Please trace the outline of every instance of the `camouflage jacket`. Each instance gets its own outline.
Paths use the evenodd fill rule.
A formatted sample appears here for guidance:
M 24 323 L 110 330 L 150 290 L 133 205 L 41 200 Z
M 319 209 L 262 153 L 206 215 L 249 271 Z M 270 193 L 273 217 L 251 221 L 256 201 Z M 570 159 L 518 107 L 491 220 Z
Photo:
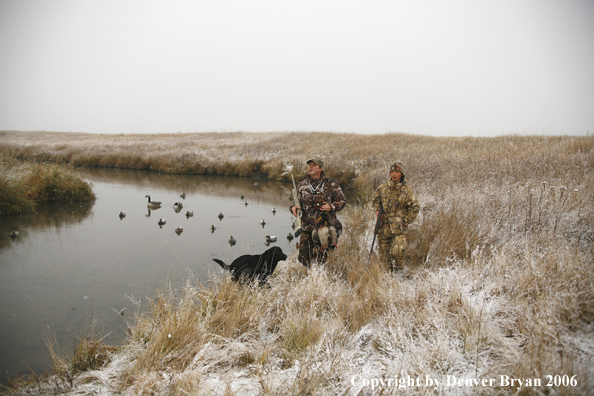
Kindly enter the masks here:
M 402 183 L 396 183 L 391 180 L 389 180 L 377 189 L 373 201 L 373 205 L 376 212 L 383 208 L 384 213 L 380 228 L 391 227 L 394 235 L 400 235 L 406 233 L 407 226 L 415 220 L 420 210 L 420 206 L 414 193 L 410 187 L 406 185 L 406 180 Z
M 318 227 L 322 225 L 341 227 L 340 223 L 335 214 L 346 206 L 346 200 L 343 192 L 340 186 L 335 180 L 327 178 L 322 170 L 321 178 L 314 180 L 308 176 L 297 185 L 297 191 L 299 202 L 301 209 L 301 218 L 302 228 L 304 231 L 311 232 Z M 328 212 L 318 209 L 325 202 L 331 205 L 332 210 Z M 295 206 L 291 205 L 290 209 Z

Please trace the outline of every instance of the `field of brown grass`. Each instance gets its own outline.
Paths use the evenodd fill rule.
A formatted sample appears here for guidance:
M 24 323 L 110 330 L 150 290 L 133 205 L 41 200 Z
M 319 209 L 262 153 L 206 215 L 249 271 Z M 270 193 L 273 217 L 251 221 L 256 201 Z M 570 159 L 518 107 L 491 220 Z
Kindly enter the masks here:
M 292 257 L 280 264 L 267 289 L 241 287 L 226 279 L 215 278 L 205 286 L 190 277 L 184 290 L 164 290 L 145 308 L 146 302 L 136 301 L 138 313 L 130 323 L 128 342 L 110 355 L 107 363 L 81 371 L 68 370 L 68 358 L 56 358 L 59 368 L 52 377 L 20 388 L 14 393 L 37 392 L 147 394 L 263 394 L 267 395 L 304 394 L 548 394 L 563 395 L 590 394 L 594 389 L 594 137 L 505 136 L 492 138 L 439 138 L 398 134 L 368 135 L 308 133 L 258 133 L 151 135 L 102 135 L 0 132 L 0 150 L 20 158 L 54 161 L 84 166 L 126 167 L 171 172 L 248 176 L 258 172 L 272 179 L 283 179 L 287 171 L 303 172 L 307 156 L 322 155 L 328 175 L 359 191 L 361 202 L 348 205 L 344 236 L 327 264 L 306 270 Z M 420 216 L 411 224 L 405 271 L 395 275 L 385 270 L 375 257 L 368 263 L 373 214 L 367 199 L 388 174 L 387 169 L 396 158 L 404 162 L 407 177 L 422 206 Z M 427 386 L 427 378 L 440 381 L 438 386 Z M 486 385 L 472 385 L 472 380 L 487 380 Z M 421 379 L 412 386 L 406 378 Z

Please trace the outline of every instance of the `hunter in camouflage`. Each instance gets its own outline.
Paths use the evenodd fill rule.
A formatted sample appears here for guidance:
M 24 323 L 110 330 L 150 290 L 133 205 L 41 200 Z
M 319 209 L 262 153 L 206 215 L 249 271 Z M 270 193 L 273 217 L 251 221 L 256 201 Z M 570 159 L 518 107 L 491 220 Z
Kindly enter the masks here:
M 406 237 L 408 225 L 414 221 L 420 210 L 420 206 L 416 197 L 411 188 L 407 185 L 402 162 L 396 162 L 390 168 L 390 179 L 379 187 L 376 191 L 373 201 L 373 205 L 376 212 L 376 218 L 383 207 L 383 213 L 380 223 L 380 228 L 378 234 L 378 242 L 380 255 L 380 259 L 385 263 L 393 270 L 401 270 L 403 266 L 404 253 L 406 249 L 407 245 Z
M 297 209 L 301 208 L 301 223 L 303 231 L 300 236 L 299 247 L 299 261 L 308 267 L 313 259 L 325 260 L 328 251 L 336 248 L 338 237 L 342 230 L 342 226 L 335 214 L 346 206 L 346 201 L 343 191 L 335 180 L 327 178 L 323 170 L 323 161 L 318 157 L 307 160 L 308 170 L 308 176 L 297 185 L 297 193 L 299 201 L 291 205 L 290 209 L 294 216 L 297 216 Z

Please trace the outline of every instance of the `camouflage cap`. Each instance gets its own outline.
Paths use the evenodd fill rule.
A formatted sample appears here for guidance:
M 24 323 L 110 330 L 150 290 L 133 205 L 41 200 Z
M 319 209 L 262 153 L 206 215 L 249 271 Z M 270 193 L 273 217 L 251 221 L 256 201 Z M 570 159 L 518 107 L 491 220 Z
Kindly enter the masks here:
M 311 162 L 313 162 L 321 167 L 323 167 L 323 162 L 319 156 L 314 156 L 306 161 L 307 165 L 308 164 Z
M 402 173 L 403 176 L 404 174 L 403 166 L 402 162 L 398 161 L 395 162 L 395 163 L 391 165 L 390 170 L 390 172 L 394 171 L 398 171 Z

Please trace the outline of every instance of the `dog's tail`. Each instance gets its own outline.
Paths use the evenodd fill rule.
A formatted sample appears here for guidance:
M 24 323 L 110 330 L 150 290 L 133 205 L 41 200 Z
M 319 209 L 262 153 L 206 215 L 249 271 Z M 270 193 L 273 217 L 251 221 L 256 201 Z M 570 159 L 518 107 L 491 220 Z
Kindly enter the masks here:
M 223 269 L 231 271 L 230 270 L 230 266 L 225 263 L 222 261 L 218 259 L 213 259 L 213 261 L 214 261 L 220 265 Z

